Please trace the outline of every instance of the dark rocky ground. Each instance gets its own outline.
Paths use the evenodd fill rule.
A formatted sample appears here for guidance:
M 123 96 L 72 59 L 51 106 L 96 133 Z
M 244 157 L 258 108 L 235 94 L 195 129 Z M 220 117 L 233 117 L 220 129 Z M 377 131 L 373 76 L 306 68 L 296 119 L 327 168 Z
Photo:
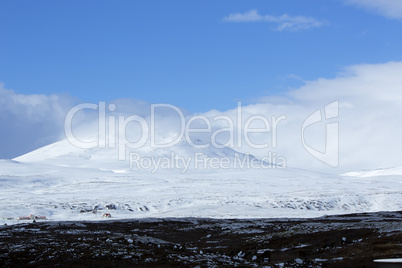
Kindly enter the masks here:
M 402 212 L 383 212 L 376 213 L 334 216 L 312 219 L 247 219 L 225 220 L 185 218 L 128 220 L 91 222 L 48 222 L 26 223 L 10 226 L 0 226 L 0 267 L 123 267 L 180 267 L 234 267 L 373 267 L 372 260 L 378 258 L 402 257 Z

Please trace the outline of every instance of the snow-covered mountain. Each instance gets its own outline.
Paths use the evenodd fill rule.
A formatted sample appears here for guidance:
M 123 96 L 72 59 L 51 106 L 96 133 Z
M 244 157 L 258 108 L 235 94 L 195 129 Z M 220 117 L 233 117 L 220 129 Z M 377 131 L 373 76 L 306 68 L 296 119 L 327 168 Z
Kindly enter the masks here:
M 15 160 L 0 160 L 0 224 L 7 221 L 1 218 L 10 218 L 32 214 L 43 215 L 52 220 L 91 220 L 100 219 L 106 210 L 115 218 L 160 217 L 202 217 L 235 218 L 296 217 L 312 217 L 325 215 L 388 210 L 402 210 L 402 174 L 383 176 L 374 173 L 370 176 L 344 175 L 332 175 L 268 164 L 250 156 L 253 166 L 239 165 L 235 166 L 236 161 L 243 163 L 246 156 L 228 148 L 211 148 L 197 149 L 183 141 L 171 148 L 157 149 L 146 146 L 139 149 L 131 149 L 129 152 L 144 160 L 144 165 L 153 160 L 163 159 L 166 166 L 145 168 L 141 166 L 129 167 L 130 158 L 125 161 L 118 161 L 117 148 L 102 148 L 82 149 L 74 147 L 66 139 L 13 159 Z M 168 161 L 174 161 L 175 157 L 181 157 L 190 163 L 186 170 L 181 166 L 168 165 Z M 197 160 L 200 166 L 195 167 Z M 201 156 L 198 160 L 195 155 Z
M 119 157 L 119 147 L 105 148 L 96 147 L 88 149 L 77 148 L 66 139 L 41 148 L 16 158 L 12 160 L 22 163 L 39 163 L 49 165 L 80 168 L 90 168 L 108 171 L 128 173 L 129 172 L 170 170 L 183 171 L 196 168 L 198 171 L 210 168 L 210 161 L 216 161 L 224 159 L 228 161 L 227 166 L 233 168 L 233 164 L 237 161 L 253 160 L 259 163 L 258 159 L 251 155 L 246 155 L 236 151 L 228 147 L 218 148 L 211 146 L 207 148 L 198 148 L 183 140 L 173 146 L 166 148 L 152 148 L 149 143 L 139 148 L 134 149 L 124 148 L 124 158 Z M 199 145 L 203 145 L 206 143 L 200 140 L 196 140 L 194 144 Z M 164 162 L 166 168 L 161 167 Z M 212 168 L 217 169 L 215 164 Z

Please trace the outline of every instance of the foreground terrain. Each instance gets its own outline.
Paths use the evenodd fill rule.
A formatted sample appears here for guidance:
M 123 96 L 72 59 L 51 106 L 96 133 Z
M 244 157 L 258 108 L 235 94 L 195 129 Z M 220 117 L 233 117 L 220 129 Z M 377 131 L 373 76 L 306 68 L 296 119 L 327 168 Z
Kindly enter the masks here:
M 240 266 L 247 267 L 267 266 L 276 267 L 372 267 L 372 260 L 378 258 L 402 257 L 402 212 L 381 212 L 379 213 L 356 214 L 305 219 L 226 219 L 170 218 L 164 219 L 110 220 L 99 222 L 32 222 L 10 226 L 4 225 L 0 227 L 0 264 L 5 267 L 36 267 L 45 266 L 74 267 L 89 265 L 96 265 L 102 267 L 152 266 L 163 267 L 181 266 L 186 267 Z

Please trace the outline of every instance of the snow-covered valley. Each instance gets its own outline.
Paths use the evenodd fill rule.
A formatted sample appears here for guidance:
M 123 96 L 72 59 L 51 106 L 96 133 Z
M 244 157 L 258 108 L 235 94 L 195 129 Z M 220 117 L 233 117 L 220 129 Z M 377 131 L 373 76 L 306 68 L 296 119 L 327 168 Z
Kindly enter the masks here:
M 234 161 L 237 153 L 229 148 L 219 149 L 195 149 L 183 142 L 170 149 L 159 149 L 143 148 L 137 153 L 150 159 L 167 157 L 173 152 L 188 159 L 192 163 L 184 173 L 182 168 L 149 169 L 129 168 L 129 161 L 117 161 L 115 149 L 77 149 L 66 141 L 61 141 L 12 160 L 0 160 L 0 224 L 18 222 L 17 217 L 32 215 L 46 216 L 47 220 L 93 220 L 102 219 L 102 215 L 107 212 L 115 219 L 159 217 L 258 218 L 299 217 L 303 218 L 327 215 L 381 211 L 395 211 L 402 210 L 402 175 L 390 171 L 384 174 L 351 173 L 342 175 L 332 175 L 287 167 L 283 168 L 273 165 L 264 168 L 242 167 L 216 168 L 212 166 L 193 168 L 195 159 L 190 157 L 196 154 L 215 159 L 227 159 L 228 163 Z

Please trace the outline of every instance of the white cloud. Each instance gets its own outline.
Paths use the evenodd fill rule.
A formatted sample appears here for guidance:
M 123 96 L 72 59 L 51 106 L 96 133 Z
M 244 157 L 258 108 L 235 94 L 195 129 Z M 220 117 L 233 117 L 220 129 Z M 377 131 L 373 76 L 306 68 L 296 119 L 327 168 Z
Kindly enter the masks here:
M 0 85 L 0 158 L 11 158 L 22 154 L 55 141 L 60 138 L 63 132 L 64 116 L 69 107 L 70 102 L 69 97 L 53 95 L 49 96 L 45 95 L 28 95 L 18 94 L 11 90 L 5 89 L 3 84 Z
M 391 62 L 382 64 L 366 64 L 350 66 L 335 78 L 329 79 L 323 78 L 306 82 L 305 85 L 296 90 L 290 91 L 280 103 L 276 98 L 272 101 L 268 98 L 261 99 L 261 103 L 247 107 L 245 107 L 245 111 L 267 115 L 286 115 L 287 119 L 279 130 L 278 135 L 278 147 L 274 150 L 280 155 L 284 155 L 288 160 L 288 165 L 311 169 L 332 170 L 332 168 L 326 169 L 324 164 L 310 156 L 301 145 L 301 127 L 304 120 L 315 111 L 334 101 L 339 101 L 339 117 L 335 121 L 339 122 L 339 153 L 340 167 L 332 171 L 339 172 L 350 170 L 371 169 L 386 167 L 402 166 L 401 154 L 402 146 L 400 139 L 402 135 L 402 128 L 400 124 L 402 116 L 402 75 L 402 62 Z M 309 129 L 307 136 L 308 141 L 317 148 L 324 148 L 325 138 L 325 121 Z M 251 150 L 254 154 L 263 155 L 264 151 Z
M 368 10 L 374 11 L 382 15 L 391 19 L 402 19 L 402 1 L 398 0 L 344 0 L 346 3 L 355 5 L 364 8 Z
M 270 152 L 286 159 L 287 165 L 293 167 L 337 173 L 341 173 L 354 170 L 383 168 L 384 167 L 402 166 L 402 160 L 400 156 L 402 151 L 402 144 L 399 139 L 402 135 L 402 128 L 400 124 L 402 116 L 402 75 L 402 62 L 391 62 L 382 64 L 363 64 L 346 67 L 339 75 L 333 78 L 322 78 L 307 82 L 298 89 L 289 91 L 284 97 L 263 97 L 257 104 L 242 106 L 242 119 L 240 124 L 242 129 L 241 146 L 238 146 L 238 109 L 223 111 L 212 110 L 201 115 L 206 116 L 212 124 L 212 133 L 218 129 L 228 127 L 227 123 L 223 120 L 213 120 L 218 116 L 226 115 L 232 119 L 235 127 L 234 136 L 234 149 L 245 153 L 250 153 L 260 157 L 266 157 Z M 304 148 L 302 141 L 302 126 L 306 119 L 317 110 L 323 111 L 326 105 L 339 101 L 339 117 L 321 121 L 305 129 L 305 142 L 310 146 L 318 151 L 325 152 L 326 145 L 327 123 L 339 123 L 339 166 L 335 168 L 330 167 L 314 157 Z M 273 146 L 273 131 L 266 133 L 254 133 L 250 135 L 252 142 L 256 144 L 269 144 L 269 148 L 259 149 L 245 143 L 244 128 L 247 120 L 255 115 L 262 116 L 268 120 L 273 128 L 273 116 L 277 117 L 283 116 L 287 118 L 279 123 L 277 129 L 276 147 Z M 171 133 L 178 132 L 179 126 L 173 128 L 173 118 L 164 118 L 160 131 L 163 135 L 167 131 Z M 228 135 L 222 135 L 217 138 L 218 143 L 224 144 L 228 142 Z M 204 134 L 201 139 L 205 141 L 210 141 L 210 134 Z M 260 124 L 251 127 L 261 127 L 261 121 Z M 333 140 L 327 140 L 332 145 Z
M 222 20 L 232 22 L 265 22 L 274 23 L 277 25 L 276 30 L 280 31 L 287 30 L 294 31 L 303 30 L 311 28 L 320 27 L 324 25 L 323 22 L 311 17 L 299 16 L 290 16 L 286 14 L 280 16 L 264 15 L 260 15 L 257 10 L 251 10 L 245 13 L 233 13 L 229 15 Z

